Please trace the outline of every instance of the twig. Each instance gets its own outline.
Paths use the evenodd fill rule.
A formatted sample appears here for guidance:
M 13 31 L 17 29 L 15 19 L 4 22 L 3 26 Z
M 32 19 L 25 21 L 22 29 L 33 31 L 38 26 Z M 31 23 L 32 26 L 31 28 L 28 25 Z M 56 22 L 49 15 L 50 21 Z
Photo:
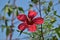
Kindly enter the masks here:
M 41 5 L 40 0 L 39 1 L 39 9 L 40 17 L 42 17 L 41 12 Z M 42 40 L 44 40 L 43 34 L 42 23 L 41 25 L 41 34 Z
M 12 40 L 13 29 L 14 23 L 14 11 L 13 11 L 11 23 L 10 32 L 10 40 Z M 13 4 L 15 7 L 15 1 L 17 0 L 13 0 Z

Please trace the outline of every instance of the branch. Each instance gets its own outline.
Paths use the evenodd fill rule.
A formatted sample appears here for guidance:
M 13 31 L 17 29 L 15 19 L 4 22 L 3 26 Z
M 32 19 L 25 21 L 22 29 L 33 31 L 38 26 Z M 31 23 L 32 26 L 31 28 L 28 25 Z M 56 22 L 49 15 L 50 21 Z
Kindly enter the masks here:
M 12 40 L 12 36 L 14 24 L 14 9 L 13 11 L 11 23 L 10 32 L 10 40 Z M 17 0 L 13 0 L 13 6 L 15 6 L 15 1 Z
M 39 9 L 40 17 L 42 17 L 41 12 L 41 5 L 40 0 L 39 1 Z M 43 34 L 42 23 L 41 25 L 41 34 L 42 40 L 44 40 Z

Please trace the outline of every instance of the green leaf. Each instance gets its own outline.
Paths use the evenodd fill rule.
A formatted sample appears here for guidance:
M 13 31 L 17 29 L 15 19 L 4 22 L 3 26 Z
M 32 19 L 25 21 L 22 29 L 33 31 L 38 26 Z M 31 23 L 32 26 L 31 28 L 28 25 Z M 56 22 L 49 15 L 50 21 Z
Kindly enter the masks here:
M 47 11 L 50 12 L 50 7 L 49 5 Z
M 19 33 L 20 36 L 23 32 L 24 31 L 20 31 L 20 35 Z
M 10 16 L 12 12 L 9 8 L 8 11 L 8 16 Z
M 59 37 L 60 37 L 60 25 L 57 29 L 56 27 L 55 30 Z
M 52 24 L 56 22 L 56 18 L 51 18 L 51 21 L 50 21 Z
M 35 35 L 39 34 L 36 32 L 31 33 L 34 35 Z
M 25 32 L 22 33 L 25 34 L 26 34 L 30 36 L 31 37 L 32 37 L 31 33 Z
M 16 16 L 18 16 L 19 12 L 18 14 L 18 10 L 16 10 Z
M 44 12 L 47 16 L 48 15 L 47 10 L 48 9 L 44 8 Z
M 39 1 L 40 0 L 30 0 L 35 4 L 37 4 Z
M 44 25 L 47 26 L 43 28 L 47 28 L 50 29 L 46 31 L 49 31 L 52 27 L 52 23 L 48 22 L 49 23 Z
M 3 13 L 7 13 L 8 11 L 8 4 L 6 4 L 2 10 L 3 11 L 5 12 Z
M 2 16 L 2 20 L 5 20 L 7 18 L 4 16 Z
M 2 33 L 4 29 L 5 28 L 7 27 L 4 25 L 2 25 Z
M 7 21 L 9 20 L 5 20 L 5 25 L 8 26 Z
M 56 15 L 56 16 L 60 18 L 60 15 Z
M 58 12 L 54 11 L 54 15 L 56 15 L 56 13 Z
M 19 35 L 19 36 L 23 33 L 24 29 L 23 31 L 19 30 L 16 31 L 21 33 Z
M 33 7 L 33 5 L 31 4 L 28 5 L 31 7 Z
M 9 5 L 7 3 L 3 9 L 1 9 L 5 12 L 3 13 L 8 13 L 8 16 L 10 16 L 13 10 L 12 5 Z
M 18 16 L 19 15 L 18 10 L 19 9 L 15 9 L 14 14 L 16 16 Z
M 8 27 L 6 30 L 6 36 L 8 36 L 10 32 L 10 29 Z
M 36 34 L 41 35 L 41 31 L 38 29 L 36 33 Z
M 53 2 L 51 0 L 49 3 L 50 8 L 53 4 Z
M 27 32 L 25 32 L 18 30 L 16 31 L 21 33 L 18 35 L 21 35 L 23 33 L 23 34 L 27 34 L 27 35 L 31 36 L 31 34 Z
M 24 34 L 31 35 L 31 34 L 27 32 L 23 32 Z
M 52 40 L 58 40 L 58 39 L 55 35 L 54 37 L 53 35 Z
M 24 13 L 24 11 L 22 7 L 18 7 L 19 11 L 23 13 Z
M 17 30 L 17 32 L 20 32 L 20 30 Z

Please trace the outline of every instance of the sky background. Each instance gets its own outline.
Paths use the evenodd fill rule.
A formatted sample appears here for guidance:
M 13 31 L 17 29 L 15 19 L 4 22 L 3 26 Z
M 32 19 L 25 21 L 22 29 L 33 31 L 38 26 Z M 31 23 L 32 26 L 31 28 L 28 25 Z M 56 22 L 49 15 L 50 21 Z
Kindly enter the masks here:
M 16 3 L 16 5 L 21 7 L 25 10 L 29 8 L 29 1 L 31 0 L 17 0 Z M 22 34 L 21 36 L 17 36 L 20 34 L 16 31 L 17 29 L 17 27 L 19 23 L 19 21 L 17 25 L 15 25 L 16 27 L 13 29 L 15 30 L 13 34 L 15 35 L 13 35 L 13 39 L 16 38 L 21 38 L 26 36 L 28 35 Z M 1 10 L 5 5 L 6 3 L 7 5 L 8 0 L 0 0 L 0 9 L 0 13 L 3 13 Z M 4 32 L 1 32 L 1 27 L 0 30 L 0 40 L 2 40 L 6 39 L 5 31 L 6 32 L 5 30 L 7 29 L 4 29 Z M 54 9 L 57 10 L 57 15 L 60 15 L 60 4 L 56 6 L 55 5 Z M 57 3 L 59 1 L 57 0 L 53 0 L 54 3 Z M 59 23 L 60 23 L 59 20 L 60 22 L 60 19 L 58 18 L 56 19 L 58 20 L 57 23 Z M 11 22 L 7 23 L 10 25 Z M 12 4 L 12 0 L 11 0 L 11 2 Z M 17 21 L 17 20 L 18 19 L 14 20 Z M 57 26 L 57 24 L 54 25 Z M 8 15 L 7 17 L 9 18 Z M 48 1 L 50 0 L 46 0 Z M 27 13 L 26 11 L 25 13 Z M 24 40 L 25 40 L 25 39 L 24 38 Z

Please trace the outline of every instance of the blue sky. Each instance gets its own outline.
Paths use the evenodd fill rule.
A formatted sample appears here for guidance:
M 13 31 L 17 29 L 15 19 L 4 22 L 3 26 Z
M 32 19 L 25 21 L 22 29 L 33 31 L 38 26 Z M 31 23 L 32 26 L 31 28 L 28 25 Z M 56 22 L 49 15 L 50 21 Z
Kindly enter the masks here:
M 24 11 L 25 10 L 29 8 L 29 3 L 27 2 L 31 0 L 17 0 L 16 3 L 17 6 L 19 6 L 23 7 Z M 0 0 L 0 12 L 1 14 L 1 10 L 5 5 L 6 3 L 7 5 L 8 0 Z M 2 33 L 1 32 L 1 27 L 0 29 L 0 40 L 3 40 L 3 37 L 5 39 L 6 38 L 5 31 Z M 16 31 L 17 27 L 17 25 L 14 26 L 16 26 L 15 29 L 13 37 L 13 39 L 16 38 L 18 38 L 19 33 Z M 55 5 L 54 9 L 57 10 L 57 14 L 60 15 L 60 10 L 59 12 L 60 8 L 60 4 L 56 6 Z M 57 3 L 57 0 L 53 0 L 53 2 Z M 21 35 L 22 38 L 24 35 Z M 56 23 L 60 23 L 59 21 Z M 59 17 L 58 20 L 60 20 Z M 25 13 L 27 13 L 26 11 Z M 4 30 L 6 30 L 5 28 Z M 12 0 L 11 1 L 12 3 Z M 48 1 L 49 1 L 50 0 L 48 0 Z M 3 12 L 2 11 L 2 13 L 3 13 Z M 17 19 L 16 18 L 16 20 L 17 20 Z M 10 24 L 10 23 L 9 22 L 9 24 Z M 26 36 L 26 35 L 25 34 L 25 36 Z
M 29 2 L 27 0 L 21 1 L 23 0 L 17 0 L 16 3 L 17 6 L 20 6 L 24 8 L 25 11 L 27 9 L 29 5 L 27 3 Z M 13 39 L 16 38 L 21 38 L 21 36 L 23 37 L 27 36 L 23 34 L 24 35 L 18 36 L 19 34 L 16 30 L 17 30 L 17 26 L 19 25 L 14 25 L 16 26 L 14 30 L 15 30 L 14 32 Z M 3 0 L 5 1 L 1 0 L 0 1 L 0 12 L 1 14 L 1 10 L 5 5 L 6 3 L 7 5 L 8 0 Z M 5 30 L 7 29 L 4 29 L 4 32 L 1 32 L 1 27 L 0 30 L 0 40 L 2 40 L 6 39 L 5 31 L 6 32 Z M 7 23 L 10 25 L 11 22 Z M 11 4 L 12 2 L 12 0 L 11 0 Z M 3 12 L 2 11 L 2 13 L 3 13 Z M 27 13 L 27 12 L 26 11 L 26 13 Z M 25 40 L 25 39 L 24 38 L 24 40 Z

